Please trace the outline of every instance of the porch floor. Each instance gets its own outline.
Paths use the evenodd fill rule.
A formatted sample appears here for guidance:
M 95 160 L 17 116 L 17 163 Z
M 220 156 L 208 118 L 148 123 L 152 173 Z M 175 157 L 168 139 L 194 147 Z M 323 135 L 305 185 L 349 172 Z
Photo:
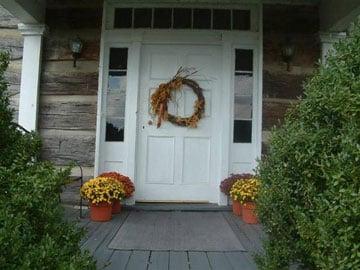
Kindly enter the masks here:
M 264 235 L 260 225 L 249 225 L 244 223 L 229 211 L 221 211 L 221 213 L 244 247 L 246 251 L 213 252 L 201 251 L 166 251 L 144 250 L 115 250 L 108 247 L 110 243 L 133 210 L 126 209 L 120 214 L 114 215 L 112 221 L 103 223 L 91 222 L 88 217 L 78 220 L 78 211 L 70 207 L 66 207 L 66 217 L 70 220 L 77 220 L 79 226 L 83 227 L 88 231 L 81 243 L 82 250 L 88 250 L 96 258 L 98 270 L 104 268 L 107 270 L 113 269 L 122 270 L 158 270 L 167 269 L 165 270 L 194 269 L 203 270 L 207 269 L 218 270 L 244 270 L 257 269 L 253 257 L 254 254 L 262 252 L 261 239 Z M 219 211 L 214 211 L 214 214 L 219 213 Z M 85 211 L 85 216 L 87 216 L 87 211 Z

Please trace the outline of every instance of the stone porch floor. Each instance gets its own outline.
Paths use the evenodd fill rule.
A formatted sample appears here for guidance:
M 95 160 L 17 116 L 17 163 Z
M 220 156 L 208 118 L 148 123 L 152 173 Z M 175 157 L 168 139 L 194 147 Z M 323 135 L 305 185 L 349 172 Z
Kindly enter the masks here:
M 78 225 L 87 229 L 87 233 L 81 244 L 82 249 L 87 250 L 94 256 L 97 261 L 98 269 L 117 270 L 180 270 L 191 270 L 195 269 L 202 270 L 210 269 L 215 270 L 248 270 L 257 269 L 252 256 L 258 252 L 262 252 L 261 239 L 264 235 L 260 225 L 249 225 L 244 223 L 230 212 L 222 209 L 222 214 L 246 250 L 243 252 L 221 252 L 167 251 L 137 250 L 114 250 L 107 247 L 125 221 L 131 211 L 144 211 L 138 208 L 128 209 L 117 215 L 114 215 L 111 222 L 101 223 L 91 222 L 86 216 L 88 211 L 85 211 L 85 217 L 81 219 L 78 218 L 79 211 L 67 205 L 66 210 L 66 217 L 71 220 L 77 220 Z M 211 206 L 210 208 L 197 211 L 214 211 Z M 184 211 L 192 211 L 190 208 Z

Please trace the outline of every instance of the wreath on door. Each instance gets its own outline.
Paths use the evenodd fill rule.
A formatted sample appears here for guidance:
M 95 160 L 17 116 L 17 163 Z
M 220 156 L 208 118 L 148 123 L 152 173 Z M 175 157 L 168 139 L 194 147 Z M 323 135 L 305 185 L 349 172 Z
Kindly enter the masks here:
M 151 108 L 152 112 L 157 118 L 157 127 L 159 128 L 163 121 L 168 121 L 173 124 L 179 126 L 185 127 L 196 128 L 199 122 L 203 116 L 205 109 L 205 99 L 203 94 L 203 90 L 195 80 L 188 78 L 192 75 L 196 73 L 196 71 L 191 72 L 191 69 L 185 69 L 180 67 L 176 74 L 170 81 L 161 84 L 157 87 L 155 91 L 151 96 Z M 173 93 L 181 90 L 184 85 L 192 89 L 192 90 L 197 97 L 197 99 L 194 104 L 194 111 L 192 115 L 187 117 L 182 117 L 171 114 L 168 111 L 168 105 L 169 101 L 173 99 Z

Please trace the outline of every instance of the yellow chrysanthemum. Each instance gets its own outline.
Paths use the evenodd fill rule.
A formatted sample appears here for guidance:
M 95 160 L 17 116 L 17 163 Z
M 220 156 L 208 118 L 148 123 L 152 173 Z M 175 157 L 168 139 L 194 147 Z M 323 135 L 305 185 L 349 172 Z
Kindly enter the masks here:
M 107 202 L 110 203 L 116 199 L 120 199 L 124 198 L 125 194 L 124 187 L 122 183 L 115 180 L 111 178 L 101 177 L 97 177 L 88 181 L 81 187 L 80 192 L 81 196 L 86 199 L 93 203 Z
M 238 201 L 241 203 L 243 203 L 255 200 L 260 188 L 260 180 L 258 179 L 253 178 L 249 179 L 242 179 L 235 182 L 230 191 L 230 195 L 231 197 L 234 201 Z

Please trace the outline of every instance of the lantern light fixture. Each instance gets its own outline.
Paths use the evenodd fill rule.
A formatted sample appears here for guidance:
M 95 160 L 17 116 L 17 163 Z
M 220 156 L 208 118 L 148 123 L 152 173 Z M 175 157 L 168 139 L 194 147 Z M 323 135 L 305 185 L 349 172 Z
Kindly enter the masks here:
M 287 71 L 290 72 L 291 70 L 291 64 L 294 58 L 295 54 L 295 46 L 291 39 L 288 37 L 287 37 L 285 42 L 282 47 L 282 57 L 283 61 L 287 64 Z
M 70 43 L 69 43 L 73 58 L 73 67 L 76 67 L 76 62 L 78 58 L 79 58 L 83 47 L 83 43 L 81 39 L 77 36 L 76 38 L 70 41 Z

